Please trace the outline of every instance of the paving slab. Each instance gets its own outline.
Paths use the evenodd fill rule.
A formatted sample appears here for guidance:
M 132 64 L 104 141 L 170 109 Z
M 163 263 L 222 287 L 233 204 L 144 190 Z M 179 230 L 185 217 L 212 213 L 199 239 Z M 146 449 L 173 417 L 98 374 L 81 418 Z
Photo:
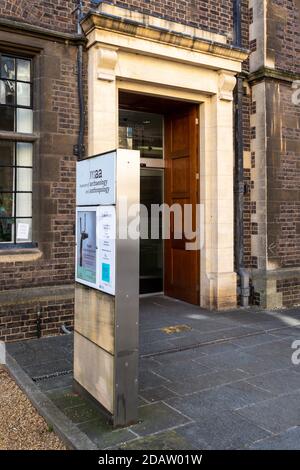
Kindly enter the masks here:
M 248 405 L 258 403 L 271 398 L 275 396 L 272 393 L 252 385 L 243 381 L 239 381 L 228 385 L 217 386 L 208 390 L 202 391 L 186 397 L 172 397 L 166 400 L 166 402 L 192 419 L 206 417 L 207 413 L 226 410 L 235 410 Z
M 24 382 L 23 389 L 49 421 L 52 415 L 55 428 L 61 436 L 66 435 L 66 441 L 76 448 L 173 450 L 184 449 L 212 449 L 299 448 L 300 402 L 300 367 L 291 364 L 292 341 L 300 337 L 300 309 L 286 310 L 273 312 L 252 308 L 220 313 L 209 311 L 161 296 L 141 300 L 139 420 L 136 425 L 121 429 L 114 429 L 89 402 L 73 392 L 73 376 L 64 369 L 73 367 L 73 335 L 64 335 L 15 343 L 8 346 L 8 351 L 13 357 L 19 371 L 16 375 L 20 383 Z M 164 328 L 177 325 L 186 325 L 188 329 L 168 335 Z M 35 383 L 31 377 L 41 377 Z
M 129 428 L 119 429 L 112 429 L 112 426 L 105 421 L 103 417 L 98 417 L 98 418 L 87 422 L 78 426 L 81 432 L 82 432 L 88 436 L 90 440 L 94 442 L 98 449 L 112 448 L 120 444 L 124 444 L 128 441 L 136 440 L 137 435 L 131 432 Z
M 278 337 L 272 334 L 267 333 L 264 333 L 260 334 L 246 337 L 238 338 L 232 340 L 232 344 L 238 347 L 248 349 L 246 348 L 250 348 L 254 346 L 261 345 L 266 343 L 268 344 L 278 340 Z
M 300 437 L 300 427 L 298 426 L 286 431 L 278 435 L 270 437 L 266 439 L 261 440 L 256 443 L 249 446 L 248 449 L 257 450 L 292 450 L 299 449 Z
M 215 371 L 205 374 L 199 376 L 193 377 L 185 381 L 181 381 L 179 376 L 177 381 L 168 383 L 168 388 L 178 394 L 184 396 L 193 394 L 197 392 L 210 389 L 220 385 L 229 384 L 236 381 L 242 380 L 250 376 L 243 371 L 235 369 L 231 370 L 229 369 L 222 371 Z M 185 399 L 188 401 L 188 398 Z
M 251 378 L 247 379 L 247 382 L 253 385 L 257 386 L 270 392 L 280 394 L 284 394 L 295 391 L 300 390 L 300 374 L 299 374 L 291 368 L 286 369 L 282 369 L 264 374 Z
M 202 365 L 211 368 L 214 372 L 236 369 L 243 371 L 250 375 L 255 375 L 270 371 L 287 367 L 291 364 L 290 358 L 282 357 L 275 357 L 271 355 L 263 354 L 253 348 L 250 352 L 248 348 L 240 350 L 238 353 L 236 351 L 232 351 L 205 357 L 200 357 L 197 361 Z
M 202 347 L 197 349 L 198 353 L 198 355 L 193 359 L 200 359 L 198 358 L 204 355 L 209 356 L 211 356 L 210 357 L 216 354 L 222 354 L 228 352 L 237 351 L 240 347 L 233 343 L 235 340 L 231 341 L 233 342 L 227 341 L 229 342 L 224 342 L 202 346 Z
M 227 411 L 223 411 L 216 413 L 211 413 L 195 423 L 196 424 L 183 428 L 178 432 L 185 437 L 186 440 L 196 447 L 197 446 L 201 445 L 201 442 L 206 442 L 213 450 L 234 449 L 241 447 L 261 439 L 268 437 L 270 433 L 233 412 Z
M 114 448 L 114 449 L 129 450 L 162 450 L 160 451 L 169 450 L 204 450 L 209 449 L 206 443 L 198 441 L 200 445 L 194 446 L 191 441 L 185 438 L 180 432 L 181 428 L 180 429 L 163 432 L 153 435 L 142 438 L 138 438 L 133 441 L 126 443 Z
M 251 422 L 273 433 L 280 433 L 292 427 L 300 425 L 300 392 L 293 393 L 287 394 L 253 405 L 247 406 L 235 412 L 247 419 Z
M 150 388 L 140 391 L 140 396 L 149 403 L 153 402 L 162 401 L 178 396 L 177 394 L 169 389 L 165 386 L 157 386 L 159 387 L 154 387 Z
M 139 423 L 130 427 L 133 432 L 140 436 L 150 435 L 160 431 L 178 427 L 191 421 L 188 417 L 184 416 L 183 414 L 164 403 L 160 402 L 141 406 L 139 409 Z
M 160 355 L 155 355 L 153 358 L 154 362 L 160 364 L 165 365 L 168 367 L 172 367 L 173 364 L 182 362 L 185 363 L 189 362 L 194 359 L 197 359 L 202 356 L 206 356 L 204 352 L 202 352 L 202 348 L 198 348 L 194 349 L 193 348 L 191 349 L 187 349 L 182 351 L 170 352 L 165 353 Z
M 155 373 L 148 369 L 149 370 L 140 370 L 139 375 L 139 386 L 140 390 L 143 390 L 157 386 L 166 385 L 169 383 L 169 380 Z
M 210 372 L 210 368 L 192 360 L 189 363 L 189 367 L 186 367 L 186 363 L 183 361 L 173 363 L 168 365 L 165 364 L 161 365 L 154 365 L 151 367 L 151 371 L 156 374 L 168 381 L 187 381 L 191 378 L 193 378 Z

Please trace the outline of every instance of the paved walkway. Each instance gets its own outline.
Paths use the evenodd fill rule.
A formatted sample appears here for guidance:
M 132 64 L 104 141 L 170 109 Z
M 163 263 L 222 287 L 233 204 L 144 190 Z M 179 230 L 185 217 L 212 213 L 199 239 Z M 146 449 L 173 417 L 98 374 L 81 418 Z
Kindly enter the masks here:
M 70 429 L 77 437 L 78 446 L 102 449 L 108 448 L 129 449 L 299 449 L 300 435 L 300 366 L 293 365 L 291 360 L 293 340 L 300 339 L 300 309 L 277 311 L 272 312 L 255 309 L 238 310 L 221 314 L 206 311 L 181 302 L 158 296 L 141 300 L 141 342 L 139 423 L 129 428 L 114 430 L 100 417 L 94 408 L 72 392 L 72 335 L 10 344 L 8 350 L 14 364 L 23 371 L 18 380 L 27 384 L 24 388 L 30 393 L 31 383 L 39 393 L 37 401 L 47 411 L 47 407 L 58 410 L 57 419 L 65 429 Z

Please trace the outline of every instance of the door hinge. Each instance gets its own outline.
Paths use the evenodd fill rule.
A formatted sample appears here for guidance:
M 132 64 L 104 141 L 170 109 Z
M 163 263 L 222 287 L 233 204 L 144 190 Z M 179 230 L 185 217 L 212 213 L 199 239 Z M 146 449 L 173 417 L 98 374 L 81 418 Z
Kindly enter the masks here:
M 196 118 L 195 120 L 195 124 L 198 125 L 199 125 L 199 118 Z
M 199 180 L 200 178 L 200 177 L 199 173 L 196 173 L 196 180 Z

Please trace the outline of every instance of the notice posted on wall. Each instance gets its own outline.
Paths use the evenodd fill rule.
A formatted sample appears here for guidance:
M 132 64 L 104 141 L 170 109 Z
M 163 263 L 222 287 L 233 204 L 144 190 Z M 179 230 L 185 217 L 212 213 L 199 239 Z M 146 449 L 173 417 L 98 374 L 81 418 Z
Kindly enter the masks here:
M 98 209 L 99 244 L 99 249 L 98 254 L 100 262 L 99 265 L 99 289 L 102 291 L 115 296 L 115 253 L 116 231 L 116 210 L 114 206 L 103 206 Z
M 96 225 L 97 219 L 96 215 L 97 213 L 95 209 L 80 208 L 77 212 L 77 221 L 76 240 L 77 244 L 76 251 L 77 249 L 76 264 L 76 280 L 85 284 L 91 287 L 96 287 L 97 283 L 96 254 L 97 250 L 96 239 Z
M 17 226 L 17 240 L 28 240 L 29 236 L 29 229 L 30 227 L 28 223 L 18 223 Z

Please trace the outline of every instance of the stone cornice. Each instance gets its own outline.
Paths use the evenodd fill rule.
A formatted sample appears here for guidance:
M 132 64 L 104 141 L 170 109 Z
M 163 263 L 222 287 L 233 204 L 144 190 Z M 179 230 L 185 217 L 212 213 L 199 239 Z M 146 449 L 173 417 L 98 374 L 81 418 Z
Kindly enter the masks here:
M 300 80 L 300 74 L 272 69 L 264 67 L 261 68 L 255 72 L 250 73 L 247 78 L 248 82 L 251 83 L 269 79 L 288 82 L 288 83 L 292 83 L 293 81 Z
M 227 58 L 238 62 L 242 62 L 248 58 L 249 51 L 245 49 L 236 47 L 223 43 L 175 31 L 171 31 L 160 27 L 140 22 L 134 19 L 119 17 L 106 13 L 92 12 L 91 10 L 81 22 L 83 30 L 86 35 L 90 34 L 93 30 L 98 29 L 109 31 L 138 38 L 161 43 L 168 45 L 193 51 L 205 53 L 219 57 Z

